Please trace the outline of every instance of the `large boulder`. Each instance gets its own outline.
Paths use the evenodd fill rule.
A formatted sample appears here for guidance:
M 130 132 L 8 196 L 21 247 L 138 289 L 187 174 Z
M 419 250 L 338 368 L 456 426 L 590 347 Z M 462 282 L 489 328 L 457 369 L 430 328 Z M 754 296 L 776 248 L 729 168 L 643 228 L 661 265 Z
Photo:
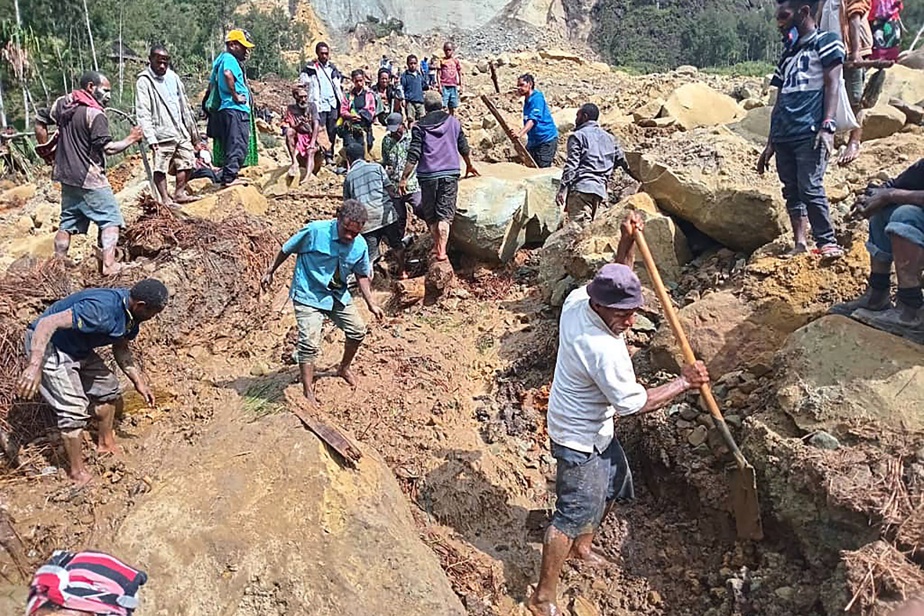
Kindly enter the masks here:
M 251 185 L 244 186 L 233 186 L 208 195 L 197 201 L 183 206 L 183 212 L 193 216 L 215 220 L 222 220 L 227 217 L 242 210 L 252 215 L 265 216 L 268 208 L 267 199 L 261 194 L 257 188 Z
M 902 129 L 906 121 L 906 117 L 904 113 L 898 109 L 888 104 L 879 104 L 872 108 L 862 112 L 862 140 L 864 141 L 888 137 Z
M 674 118 L 677 124 L 687 130 L 699 127 L 731 123 L 743 118 L 746 112 L 733 98 L 717 91 L 702 82 L 692 82 L 675 89 L 664 103 L 662 114 Z
M 708 131 L 699 130 L 685 135 L 686 141 L 672 144 L 663 154 L 650 150 L 628 153 L 627 157 L 635 176 L 642 181 L 644 190 L 654 198 L 660 208 L 690 222 L 701 231 L 733 250 L 750 252 L 772 241 L 781 235 L 787 227 L 785 209 L 775 174 L 757 175 L 753 165 L 760 151 L 753 145 L 722 127 Z
M 727 127 L 733 132 L 759 146 L 765 146 L 769 136 L 772 107 L 768 106 L 763 106 L 749 109 L 741 120 Z
M 718 378 L 731 371 L 745 369 L 754 363 L 769 363 L 774 353 L 781 347 L 791 330 L 768 314 L 747 304 L 730 292 L 723 291 L 708 295 L 679 310 L 679 317 L 696 357 L 705 362 L 713 378 Z M 665 321 L 652 339 L 650 349 L 652 362 L 658 368 L 677 372 L 684 361 L 672 331 Z
M 578 64 L 582 64 L 585 62 L 584 58 L 577 53 L 560 49 L 543 49 L 539 51 L 539 55 L 542 59 L 558 61 L 569 61 Z
M 615 206 L 599 211 L 595 220 L 581 230 L 570 225 L 551 236 L 541 250 L 539 264 L 539 281 L 545 301 L 558 306 L 570 290 L 592 278 L 599 268 L 612 261 L 620 238 L 620 226 L 628 210 L 639 211 L 645 221 L 645 236 L 663 279 L 668 282 L 679 281 L 683 265 L 689 262 L 692 256 L 685 237 L 673 220 L 659 211 L 652 198 L 644 193 L 638 193 L 625 199 Z M 636 271 L 643 280 L 647 282 L 647 273 L 642 264 L 641 256 L 636 252 Z
M 575 129 L 576 114 L 579 108 L 565 108 L 557 110 L 552 113 L 552 116 L 558 130 L 561 135 L 566 135 Z
M 336 616 L 348 614 L 464 616 L 465 612 L 433 554 L 421 541 L 404 497 L 390 470 L 369 451 L 354 470 L 342 468 L 328 448 L 293 416 L 284 412 L 256 423 L 246 419 L 207 427 L 196 447 L 181 448 L 159 472 L 153 491 L 138 499 L 107 549 L 150 573 L 143 592 L 145 614 L 199 616 L 278 613 Z
M 924 416 L 920 412 L 924 407 L 924 347 L 866 326 L 845 317 L 828 316 L 812 322 L 792 334 L 781 352 L 782 366 L 777 397 L 780 408 L 789 415 L 799 428 L 808 432 L 823 430 L 836 436 L 848 436 L 851 427 L 864 424 L 895 432 L 910 433 L 924 433 Z
M 479 166 L 481 177 L 463 180 L 459 183 L 458 209 L 452 228 L 451 241 L 457 248 L 475 258 L 494 263 L 509 261 L 518 249 L 526 243 L 542 243 L 560 225 L 561 213 L 555 201 L 560 173 L 558 169 L 531 169 L 511 162 Z
M 885 71 L 885 78 L 879 98 L 880 101 L 887 101 L 894 97 L 908 103 L 919 104 L 924 101 L 924 70 L 915 69 L 900 65 L 895 65 Z

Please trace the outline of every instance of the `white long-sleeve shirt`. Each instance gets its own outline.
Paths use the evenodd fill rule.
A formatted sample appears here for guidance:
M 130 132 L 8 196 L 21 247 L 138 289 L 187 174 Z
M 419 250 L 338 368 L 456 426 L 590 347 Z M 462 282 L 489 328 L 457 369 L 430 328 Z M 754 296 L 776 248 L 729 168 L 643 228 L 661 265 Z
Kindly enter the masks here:
M 591 309 L 586 286 L 573 291 L 564 302 L 560 321 L 559 346 L 547 417 L 547 428 L 551 440 L 560 445 L 582 452 L 604 452 L 614 437 L 614 415 L 631 415 L 641 410 L 647 402 L 647 391 L 637 380 L 623 335 L 614 334 L 598 314 Z

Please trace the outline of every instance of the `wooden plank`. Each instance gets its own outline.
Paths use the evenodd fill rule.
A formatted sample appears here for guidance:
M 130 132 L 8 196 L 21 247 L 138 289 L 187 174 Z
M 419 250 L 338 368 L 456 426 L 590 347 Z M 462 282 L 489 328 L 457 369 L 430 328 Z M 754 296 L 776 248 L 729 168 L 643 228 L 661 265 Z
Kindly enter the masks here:
M 338 428 L 314 417 L 307 408 L 307 402 L 302 402 L 287 392 L 286 398 L 289 408 L 304 425 L 308 429 L 340 455 L 350 467 L 355 468 L 362 457 L 361 453 Z
M 482 100 L 504 131 L 508 138 L 511 142 L 521 161 L 526 167 L 537 168 L 538 166 L 525 147 L 514 132 L 510 128 L 491 100 L 485 95 L 481 95 Z
M 493 61 L 489 62 L 490 74 L 494 87 L 496 93 L 499 94 L 500 92 L 496 70 L 495 66 Z

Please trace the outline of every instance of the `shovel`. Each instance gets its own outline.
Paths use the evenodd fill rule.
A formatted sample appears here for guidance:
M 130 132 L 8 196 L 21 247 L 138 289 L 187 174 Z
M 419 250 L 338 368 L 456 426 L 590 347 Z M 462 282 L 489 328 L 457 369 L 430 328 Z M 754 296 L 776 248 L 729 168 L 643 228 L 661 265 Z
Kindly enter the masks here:
M 737 467 L 731 474 L 730 483 L 732 509 L 736 522 L 737 535 L 742 539 L 761 540 L 763 535 L 754 469 L 744 457 L 734 440 L 729 430 L 708 384 L 703 384 L 700 388 L 700 393 L 721 435 L 734 457 Z M 657 295 L 672 330 L 679 343 L 686 363 L 693 364 L 696 359 L 678 318 L 642 232 L 636 229 L 634 237 L 652 281 Z

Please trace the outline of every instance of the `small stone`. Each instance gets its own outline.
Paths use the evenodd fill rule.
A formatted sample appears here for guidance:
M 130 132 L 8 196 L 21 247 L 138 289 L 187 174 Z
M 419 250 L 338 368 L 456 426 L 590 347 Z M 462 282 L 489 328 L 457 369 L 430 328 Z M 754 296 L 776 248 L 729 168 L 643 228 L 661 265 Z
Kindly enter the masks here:
M 663 602 L 662 595 L 661 597 L 660 593 L 654 590 L 651 590 L 648 595 L 647 599 L 649 604 L 653 606 L 660 606 Z
M 695 423 L 685 420 L 681 419 L 676 422 L 676 427 L 679 429 L 691 429 L 695 427 Z
M 795 594 L 795 590 L 791 587 L 787 586 L 777 588 L 773 593 L 780 599 L 787 602 L 792 600 Z
M 690 434 L 687 439 L 690 445 L 696 447 L 705 443 L 708 437 L 708 430 L 705 426 L 699 425 Z
M 696 422 L 707 429 L 715 427 L 715 421 L 710 414 L 703 413 L 696 416 Z
M 593 603 L 581 596 L 574 597 L 574 600 L 571 609 L 573 616 L 599 616 L 599 612 Z
M 258 362 L 253 365 L 250 371 L 251 376 L 264 376 L 270 373 L 271 371 L 268 365 L 264 362 Z
M 21 235 L 29 234 L 34 227 L 34 222 L 31 216 L 24 215 L 19 217 L 14 224 L 14 227 L 17 233 Z
M 724 418 L 727 424 L 736 428 L 742 428 L 742 419 L 740 416 L 732 414 L 733 415 L 725 415 Z
M 808 443 L 817 448 L 827 450 L 837 450 L 840 446 L 839 441 L 832 435 L 823 431 L 818 431 L 809 438 Z
M 632 328 L 633 331 L 639 332 L 654 333 L 657 329 L 654 323 L 648 318 L 641 314 L 636 313 L 635 318 L 635 324 Z
M 680 410 L 680 414 L 681 418 L 687 421 L 695 421 L 700 414 L 698 410 L 689 405 L 684 404 Z

